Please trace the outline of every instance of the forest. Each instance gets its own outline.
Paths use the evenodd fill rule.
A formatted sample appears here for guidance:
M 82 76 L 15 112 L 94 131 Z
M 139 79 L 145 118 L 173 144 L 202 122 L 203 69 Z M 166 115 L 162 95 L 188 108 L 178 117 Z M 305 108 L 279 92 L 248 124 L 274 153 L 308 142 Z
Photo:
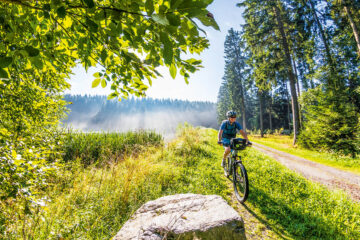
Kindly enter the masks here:
M 125 131 L 143 129 L 154 130 L 163 134 L 168 135 L 174 134 L 177 126 L 186 122 L 194 126 L 201 126 L 211 128 L 217 128 L 216 111 L 216 105 L 210 102 L 190 101 L 181 100 L 142 98 L 131 98 L 120 101 L 114 100 L 107 100 L 107 96 L 71 95 L 65 95 L 64 98 L 69 104 L 67 106 L 69 112 L 67 118 L 63 120 L 64 125 L 86 131 Z
M 240 121 L 246 129 L 260 129 L 261 136 L 279 129 L 288 134 L 294 134 L 293 142 L 312 149 L 331 151 L 354 156 L 359 153 L 360 137 L 359 125 L 360 103 L 360 41 L 359 37 L 360 15 L 360 2 L 343 0 L 338 1 L 292 0 L 275 0 L 269 1 L 245 0 L 236 5 L 244 10 L 243 16 L 245 20 L 239 31 L 231 28 L 228 32 L 224 45 L 225 63 L 225 72 L 218 94 L 217 112 L 219 117 L 224 116 L 228 109 L 234 109 L 240 113 Z

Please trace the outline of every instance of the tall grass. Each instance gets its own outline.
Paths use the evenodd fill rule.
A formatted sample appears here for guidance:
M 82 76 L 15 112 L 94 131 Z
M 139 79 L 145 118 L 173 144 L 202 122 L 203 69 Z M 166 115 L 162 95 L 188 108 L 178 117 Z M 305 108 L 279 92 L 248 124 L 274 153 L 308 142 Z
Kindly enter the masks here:
M 161 135 L 151 131 L 132 131 L 123 133 L 109 132 L 92 132 L 88 133 L 69 131 L 65 136 L 64 142 L 65 144 L 61 147 L 64 152 L 63 160 L 66 162 L 72 161 L 78 158 L 81 159 L 81 163 L 87 166 L 96 163 L 104 163 L 117 161 L 121 159 L 125 156 L 138 153 L 149 146 L 159 146 L 163 144 L 162 136 Z
M 226 182 L 221 173 L 219 159 L 212 154 L 217 147 L 208 143 L 206 130 L 202 131 L 191 127 L 178 129 L 180 134 L 177 139 L 169 143 L 167 147 L 159 146 L 151 146 L 137 155 L 125 157 L 123 161 L 113 162 L 100 168 L 95 164 L 85 167 L 80 158 L 76 160 L 68 161 L 67 166 L 60 175 L 62 177 L 54 180 L 52 186 L 44 193 L 51 201 L 46 202 L 46 206 L 33 213 L 27 215 L 27 219 L 22 218 L 20 214 L 7 224 L 8 239 L 109 239 L 117 233 L 126 220 L 145 202 L 166 195 L 188 192 L 206 194 L 218 194 L 224 196 L 229 194 Z
M 261 136 L 252 135 L 251 138 L 254 142 L 282 151 L 313 161 L 321 163 L 330 166 L 360 174 L 360 157 L 354 158 L 349 156 L 345 156 L 338 154 L 327 152 L 320 152 L 302 148 L 298 146 L 293 146 L 292 141 L 293 139 L 289 136 L 265 135 L 264 139 L 259 137 Z

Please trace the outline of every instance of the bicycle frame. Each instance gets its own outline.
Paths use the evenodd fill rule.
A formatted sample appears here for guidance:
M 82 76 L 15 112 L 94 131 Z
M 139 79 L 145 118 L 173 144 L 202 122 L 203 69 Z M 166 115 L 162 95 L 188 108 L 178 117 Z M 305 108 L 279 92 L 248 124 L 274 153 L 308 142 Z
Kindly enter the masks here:
M 231 176 L 232 168 L 233 166 L 238 163 L 242 163 L 241 156 L 237 153 L 240 151 L 231 149 L 231 153 L 230 153 L 231 155 L 230 160 L 231 162 L 229 164 L 229 173 Z

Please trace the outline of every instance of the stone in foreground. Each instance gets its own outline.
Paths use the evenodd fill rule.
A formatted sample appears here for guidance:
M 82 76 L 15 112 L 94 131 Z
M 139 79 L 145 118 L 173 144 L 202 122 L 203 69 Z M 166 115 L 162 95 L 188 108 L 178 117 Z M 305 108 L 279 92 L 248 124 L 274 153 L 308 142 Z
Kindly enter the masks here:
M 166 196 L 153 201 L 148 202 L 138 209 L 132 217 L 123 226 L 113 240 L 153 240 L 172 239 L 193 240 L 198 239 L 204 240 L 208 239 L 215 240 L 240 240 L 245 239 L 244 224 L 242 219 L 236 211 L 226 203 L 222 197 L 215 195 L 179 194 L 178 195 Z

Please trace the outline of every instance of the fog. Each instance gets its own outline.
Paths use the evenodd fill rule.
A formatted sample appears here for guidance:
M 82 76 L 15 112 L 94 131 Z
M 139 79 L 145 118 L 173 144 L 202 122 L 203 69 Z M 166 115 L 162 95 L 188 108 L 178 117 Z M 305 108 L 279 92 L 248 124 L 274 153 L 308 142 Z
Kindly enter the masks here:
M 67 119 L 63 121 L 65 126 L 71 128 L 88 132 L 93 131 L 101 131 L 122 132 L 140 130 L 152 130 L 163 135 L 164 139 L 172 139 L 175 135 L 177 126 L 186 122 L 194 126 L 200 126 L 208 128 L 218 128 L 216 116 L 216 107 L 214 103 L 165 100 L 157 100 L 149 99 L 124 102 L 110 103 L 97 101 L 96 104 L 90 101 L 86 101 L 82 98 L 70 106 L 70 112 Z

